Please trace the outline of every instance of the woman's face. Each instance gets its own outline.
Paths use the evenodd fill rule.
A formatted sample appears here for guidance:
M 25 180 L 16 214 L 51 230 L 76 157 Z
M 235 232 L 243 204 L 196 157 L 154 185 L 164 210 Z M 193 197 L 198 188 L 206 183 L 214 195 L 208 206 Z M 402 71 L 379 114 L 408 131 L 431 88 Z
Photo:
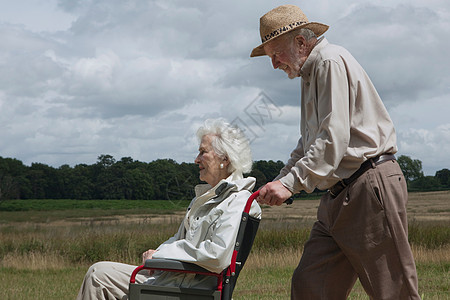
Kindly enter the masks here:
M 202 137 L 201 142 L 199 148 L 199 153 L 194 162 L 199 165 L 200 171 L 200 180 L 204 181 L 211 185 L 211 186 L 215 186 L 220 180 L 228 177 L 228 173 L 227 169 L 228 165 L 228 160 L 221 159 L 214 151 L 211 143 L 213 137 L 210 135 L 206 135 Z M 221 168 L 220 164 L 223 164 L 223 167 Z

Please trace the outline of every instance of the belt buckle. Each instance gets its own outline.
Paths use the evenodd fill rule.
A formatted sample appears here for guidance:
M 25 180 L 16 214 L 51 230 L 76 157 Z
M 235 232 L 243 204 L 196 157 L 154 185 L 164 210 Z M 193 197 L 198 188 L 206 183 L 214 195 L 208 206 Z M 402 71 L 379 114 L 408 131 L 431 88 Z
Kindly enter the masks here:
M 337 182 L 334 186 L 329 189 L 328 190 L 328 191 L 333 198 L 337 197 L 340 192 L 342 192 L 342 190 L 344 190 L 347 186 L 343 180 L 341 180 Z M 339 192 L 336 193 L 338 194 L 333 193 L 332 188 L 339 186 L 340 188 Z
M 332 198 L 336 198 L 337 196 L 337 195 L 333 193 L 331 189 L 328 189 L 328 191 L 332 197 Z

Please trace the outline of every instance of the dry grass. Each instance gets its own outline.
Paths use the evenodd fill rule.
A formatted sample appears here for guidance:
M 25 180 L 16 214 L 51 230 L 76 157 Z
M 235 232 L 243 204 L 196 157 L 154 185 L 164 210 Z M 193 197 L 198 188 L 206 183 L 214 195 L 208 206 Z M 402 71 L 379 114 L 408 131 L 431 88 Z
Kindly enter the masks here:
M 300 249 L 294 249 L 290 248 L 274 252 L 258 251 L 253 251 L 246 263 L 245 267 L 241 274 L 234 296 L 235 299 L 289 299 L 290 291 L 290 280 L 293 270 L 297 265 L 302 254 Z M 450 286 L 450 245 L 437 249 L 429 249 L 422 247 L 412 247 L 413 254 L 417 265 L 419 280 L 419 291 L 425 300 L 432 299 L 450 299 L 450 294 L 449 290 Z M 369 299 L 358 280 L 348 299 Z
M 159 215 L 107 216 L 58 220 L 41 223 L 23 222 L 0 224 L 0 299 L 74 299 L 86 270 L 91 263 L 100 260 L 111 260 L 137 264 L 141 253 L 149 248 L 153 248 L 173 234 L 177 229 L 183 213 L 179 212 L 166 217 Z M 263 219 L 254 248 L 241 274 L 233 299 L 289 299 L 290 277 L 300 258 L 303 246 L 315 217 L 319 201 L 315 200 L 295 201 L 292 206 L 270 207 L 263 207 Z M 424 299 L 450 299 L 448 292 L 450 279 L 450 192 L 439 192 L 435 193 L 411 193 L 408 209 L 411 227 L 410 236 L 413 240 L 412 247 L 418 269 L 420 293 L 424 295 Z M 358 282 L 349 299 L 368 299 Z
M 419 291 L 424 299 L 450 299 L 450 237 L 448 233 L 450 225 L 450 191 L 422 193 L 411 193 L 408 206 L 409 220 L 413 227 L 414 237 L 418 239 L 418 243 L 433 246 L 411 245 L 417 266 L 419 278 Z M 241 274 L 235 293 L 235 299 L 289 299 L 290 291 L 290 278 L 301 257 L 302 246 L 279 249 L 271 251 L 257 250 L 252 252 Z M 258 238 L 266 230 L 276 228 L 284 234 L 284 228 L 308 227 L 314 222 L 319 200 L 309 200 L 305 201 L 295 201 L 292 206 L 269 207 L 263 207 L 263 220 Z M 369 299 L 358 281 L 348 299 Z M 442 242 L 446 245 L 433 247 L 434 243 L 421 240 L 425 238 L 437 242 Z M 416 232 L 420 233 L 426 237 L 417 236 Z
M 412 250 L 415 260 L 417 264 L 424 263 L 435 263 L 433 264 L 441 263 L 445 263 L 450 264 L 450 245 L 445 246 L 437 249 L 428 249 L 421 246 L 417 246 L 413 245 Z
M 425 221 L 441 221 L 450 222 L 450 191 L 439 191 L 441 192 L 415 193 L 410 193 L 409 197 L 408 210 L 408 216 L 410 220 Z
M 246 263 L 245 268 L 258 270 L 257 269 L 273 268 L 271 267 L 276 266 L 281 268 L 292 267 L 290 268 L 296 267 L 298 263 L 302 253 L 302 249 L 287 248 L 272 252 L 262 251 L 253 251 L 249 257 Z
M 23 254 L 16 252 L 12 252 L 14 253 L 9 253 L 4 256 L 0 264 L 1 268 L 5 268 L 21 270 L 58 270 L 66 267 L 68 264 L 67 260 L 57 253 L 51 253 L 31 252 Z
M 440 191 L 438 192 L 429 192 L 425 193 L 419 192 L 409 194 L 409 199 L 407 209 L 409 220 L 426 221 L 441 221 L 450 222 L 450 191 Z M 316 218 L 316 213 L 320 200 L 306 200 L 302 201 L 295 201 L 293 205 L 284 205 L 276 207 L 263 206 L 263 215 L 264 221 L 269 220 L 281 220 L 290 222 L 307 221 L 314 221 Z

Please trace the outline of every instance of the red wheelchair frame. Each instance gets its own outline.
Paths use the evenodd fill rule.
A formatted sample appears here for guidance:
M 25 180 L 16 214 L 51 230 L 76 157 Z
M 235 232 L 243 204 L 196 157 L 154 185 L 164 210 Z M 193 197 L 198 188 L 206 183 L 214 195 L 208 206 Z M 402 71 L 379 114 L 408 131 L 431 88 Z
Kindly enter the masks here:
M 243 211 L 230 266 L 220 273 L 211 272 L 195 264 L 177 261 L 176 260 L 152 259 L 147 260 L 144 265 L 139 266 L 132 272 L 129 287 L 129 300 L 159 299 L 167 299 L 170 295 L 170 299 L 194 299 L 198 300 L 205 299 L 213 299 L 230 300 L 239 274 L 244 265 L 249 254 L 259 225 L 260 220 L 249 215 L 250 209 L 253 202 L 259 195 L 259 191 L 255 191 L 248 199 Z M 159 287 L 151 285 L 141 284 L 136 283 L 136 275 L 143 270 L 159 270 L 171 272 L 186 273 L 193 273 L 201 275 L 212 276 L 217 277 L 217 285 L 215 290 L 208 291 L 197 289 L 193 289 L 166 287 Z

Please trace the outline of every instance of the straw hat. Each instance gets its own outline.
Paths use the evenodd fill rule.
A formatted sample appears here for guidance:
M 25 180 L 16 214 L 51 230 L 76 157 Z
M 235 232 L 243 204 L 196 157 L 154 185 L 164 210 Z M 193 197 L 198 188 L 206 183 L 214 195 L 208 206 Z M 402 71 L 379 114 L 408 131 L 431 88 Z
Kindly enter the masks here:
M 260 18 L 260 32 L 262 44 L 252 50 L 250 57 L 261 56 L 266 54 L 263 48 L 266 43 L 296 28 L 306 28 L 311 30 L 315 33 L 317 37 L 323 34 L 330 27 L 327 25 L 315 22 L 309 22 L 306 16 L 299 7 L 292 5 L 282 5 L 270 11 Z

